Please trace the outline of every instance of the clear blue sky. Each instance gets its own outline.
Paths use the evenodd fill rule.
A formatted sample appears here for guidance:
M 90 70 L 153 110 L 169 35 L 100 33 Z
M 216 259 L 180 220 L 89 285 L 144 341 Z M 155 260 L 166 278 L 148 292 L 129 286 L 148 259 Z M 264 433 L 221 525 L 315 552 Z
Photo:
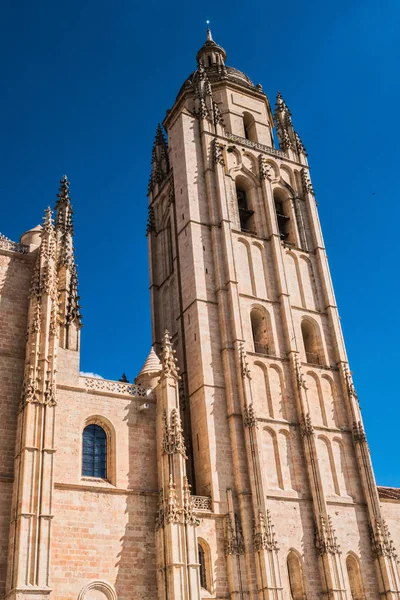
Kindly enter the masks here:
M 399 367 L 399 286 L 397 247 L 400 211 L 398 186 L 400 125 L 399 33 L 400 7 L 398 0 L 307 1 L 268 2 L 225 0 L 202 7 L 199 3 L 121 0 L 112 3 L 101 0 L 41 0 L 37 2 L 17 0 L 3 4 L 0 28 L 0 49 L 2 60 L 0 189 L 1 193 L 0 231 L 16 241 L 22 232 L 41 222 L 43 208 L 54 203 L 60 177 L 65 173 L 69 176 L 75 213 L 76 245 L 85 328 L 82 332 L 82 368 L 117 380 L 124 370 L 131 380 L 137 373 L 151 346 L 146 239 L 147 189 L 152 144 L 157 123 L 162 120 L 184 80 L 195 67 L 195 56 L 205 37 L 205 19 L 210 19 L 214 38 L 228 51 L 227 63 L 246 72 L 255 83 L 260 82 L 274 104 L 276 91 L 280 89 L 293 114 L 294 122 L 307 148 L 347 347 L 364 417 L 379 484 L 400 486 L 397 437 L 400 408 L 397 374 Z

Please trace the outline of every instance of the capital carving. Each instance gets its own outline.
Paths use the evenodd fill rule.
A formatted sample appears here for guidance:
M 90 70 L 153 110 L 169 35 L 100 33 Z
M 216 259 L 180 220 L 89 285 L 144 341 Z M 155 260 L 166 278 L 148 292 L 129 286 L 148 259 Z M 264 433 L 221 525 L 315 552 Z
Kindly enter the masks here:
M 395 547 L 393 542 L 386 522 L 382 519 L 376 519 L 375 523 L 375 527 L 370 526 L 370 532 L 372 544 L 373 551 L 376 557 L 384 556 L 387 557 L 391 557 L 397 562 L 398 557 L 396 551 Z
M 320 518 L 320 527 L 316 526 L 315 540 L 315 544 L 318 554 L 322 556 L 322 555 L 330 553 L 331 554 L 340 554 L 340 546 L 338 545 L 336 536 L 332 524 L 331 518 L 332 517 L 328 516 L 328 523 L 325 519 L 322 515 Z
M 258 552 L 264 550 L 278 552 L 279 548 L 276 540 L 270 512 L 267 509 L 266 518 L 265 520 L 262 510 L 260 510 L 255 520 L 253 531 L 253 540 L 254 550 Z

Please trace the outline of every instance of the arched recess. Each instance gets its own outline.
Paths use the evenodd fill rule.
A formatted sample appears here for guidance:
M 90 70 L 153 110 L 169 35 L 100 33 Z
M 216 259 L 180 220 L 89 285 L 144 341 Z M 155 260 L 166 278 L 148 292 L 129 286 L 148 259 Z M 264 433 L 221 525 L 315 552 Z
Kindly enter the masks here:
M 289 585 L 291 596 L 291 600 L 306 600 L 303 571 L 302 566 L 302 562 L 298 552 L 292 549 L 288 552 L 287 563 Z
M 253 243 L 251 247 L 252 251 L 253 265 L 255 280 L 256 294 L 258 298 L 263 298 L 267 299 L 271 297 L 269 292 L 270 286 L 268 270 L 268 266 L 266 258 L 267 254 L 261 244 L 257 243 Z
M 238 175 L 235 180 L 235 185 L 239 223 L 241 231 L 249 233 L 255 233 L 255 196 L 256 192 L 254 188 L 251 184 L 248 178 L 247 178 L 242 175 Z
M 313 269 L 312 264 L 309 258 L 305 256 L 300 256 L 299 265 L 304 296 L 305 304 L 306 308 L 313 310 L 319 310 L 319 305 L 318 301 L 316 284 Z
M 253 115 L 248 112 L 243 112 L 243 117 L 244 137 L 249 140 L 254 142 L 258 141 L 257 137 L 256 126 L 255 120 Z
M 83 435 L 86 428 L 90 425 L 96 425 L 104 431 L 106 435 L 106 480 L 116 486 L 116 440 L 115 429 L 113 425 L 106 417 L 96 414 L 97 415 L 92 415 L 86 418 L 81 429 L 80 444 L 80 476 L 85 477 L 82 472 L 83 460 Z
M 95 580 L 88 583 L 80 592 L 78 596 L 78 600 L 117 600 L 117 596 L 113 586 L 112 586 L 106 582 L 99 580 Z
M 212 566 L 211 553 L 210 548 L 207 542 L 203 538 L 198 538 L 198 554 L 199 566 L 200 584 L 202 588 L 210 593 L 213 593 L 213 585 Z
M 341 496 L 352 496 L 352 493 L 348 465 L 347 465 L 345 449 L 343 441 L 339 438 L 334 437 L 332 445 L 339 490 Z
M 330 442 L 325 436 L 318 436 L 317 440 L 318 458 L 324 491 L 327 496 L 340 495 L 332 450 Z
M 327 363 L 326 362 L 324 354 L 319 326 L 315 320 L 308 317 L 304 317 L 301 322 L 301 330 L 305 355 L 306 362 L 310 364 L 322 365 Z
M 274 418 L 274 410 L 271 395 L 270 385 L 269 384 L 268 369 L 266 365 L 256 360 L 252 373 L 253 394 L 254 393 L 257 410 L 261 416 L 266 413 L 267 417 Z
M 237 271 L 239 291 L 242 293 L 255 296 L 256 295 L 253 266 L 250 245 L 244 238 L 238 238 L 238 264 Z
M 346 559 L 346 567 L 350 586 L 351 600 L 366 600 L 365 591 L 362 579 L 360 564 L 358 557 L 354 553 L 349 553 Z
M 268 485 L 269 489 L 284 489 L 283 484 L 282 473 L 276 431 L 266 427 L 263 430 L 263 451 L 265 468 L 267 475 Z
M 264 307 L 253 307 L 250 314 L 251 325 L 254 351 L 259 354 L 270 355 L 275 355 L 275 348 L 272 331 L 271 320 L 269 313 Z
M 316 425 L 320 425 L 327 426 L 327 420 L 323 396 L 322 393 L 320 381 L 318 375 L 312 371 L 308 371 L 305 377 L 306 379 L 308 404 L 312 422 Z
M 296 477 L 296 472 L 294 462 L 293 441 L 289 430 L 281 429 L 278 436 L 279 442 L 280 457 L 282 473 L 283 484 L 284 490 L 296 490 L 298 489 Z
M 287 252 L 285 261 L 286 265 L 286 275 L 288 290 L 290 297 L 290 301 L 292 306 L 305 307 L 304 295 L 303 293 L 301 277 L 299 266 L 297 258 L 293 252 Z
M 275 418 L 289 419 L 287 403 L 287 396 L 282 369 L 277 364 L 271 364 L 269 370 L 269 380 L 273 409 Z
M 325 410 L 327 422 L 327 427 L 341 427 L 340 409 L 336 395 L 336 390 L 334 382 L 330 376 L 324 374 L 321 378 L 321 384 L 322 394 L 324 401 Z

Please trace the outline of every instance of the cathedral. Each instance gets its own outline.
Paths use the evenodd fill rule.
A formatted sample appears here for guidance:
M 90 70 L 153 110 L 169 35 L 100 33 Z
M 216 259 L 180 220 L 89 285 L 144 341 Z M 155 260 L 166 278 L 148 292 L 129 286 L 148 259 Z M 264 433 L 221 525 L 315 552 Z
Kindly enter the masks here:
M 13 600 L 400 600 L 400 574 L 396 549 L 400 549 L 400 489 L 377 487 L 344 343 L 305 150 L 285 100 L 278 92 L 274 113 L 260 83 L 255 85 L 244 73 L 226 64 L 226 53 L 207 30 L 207 39 L 197 54 L 197 68 L 183 84 L 156 135 L 152 154 L 147 231 L 152 323 L 152 348 L 134 382 L 107 380 L 80 374 L 81 318 L 73 237 L 73 215 L 68 178 L 62 178 L 54 210 L 47 209 L 42 224 L 23 234 L 19 242 L 0 237 L 0 598 Z

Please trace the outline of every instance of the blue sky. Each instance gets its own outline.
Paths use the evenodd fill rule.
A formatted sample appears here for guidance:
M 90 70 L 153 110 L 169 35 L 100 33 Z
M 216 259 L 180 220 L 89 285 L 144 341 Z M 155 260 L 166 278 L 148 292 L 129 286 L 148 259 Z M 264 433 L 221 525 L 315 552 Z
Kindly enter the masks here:
M 400 486 L 397 439 L 400 411 L 396 372 L 399 367 L 399 290 L 397 247 L 400 211 L 397 186 L 400 128 L 397 113 L 400 104 L 399 53 L 400 4 L 396 0 L 308 1 L 265 2 L 226 0 L 199 7 L 199 3 L 150 1 L 143 3 L 121 0 L 112 3 L 101 0 L 40 0 L 36 3 L 17 0 L 4 4 L 0 28 L 0 50 L 2 57 L 0 194 L 1 209 L 0 231 L 16 241 L 25 230 L 41 222 L 43 208 L 54 203 L 60 177 L 68 174 L 75 213 L 76 245 L 85 328 L 82 332 L 82 368 L 116 380 L 124 370 L 132 380 L 140 368 L 151 344 L 146 240 L 147 190 L 152 144 L 157 123 L 162 120 L 186 77 L 195 67 L 195 56 L 205 37 L 205 21 L 210 18 L 214 39 L 227 50 L 227 63 L 246 72 L 255 83 L 261 82 L 273 105 L 279 88 L 292 111 L 295 125 L 307 149 L 348 352 L 364 416 L 378 484 Z

